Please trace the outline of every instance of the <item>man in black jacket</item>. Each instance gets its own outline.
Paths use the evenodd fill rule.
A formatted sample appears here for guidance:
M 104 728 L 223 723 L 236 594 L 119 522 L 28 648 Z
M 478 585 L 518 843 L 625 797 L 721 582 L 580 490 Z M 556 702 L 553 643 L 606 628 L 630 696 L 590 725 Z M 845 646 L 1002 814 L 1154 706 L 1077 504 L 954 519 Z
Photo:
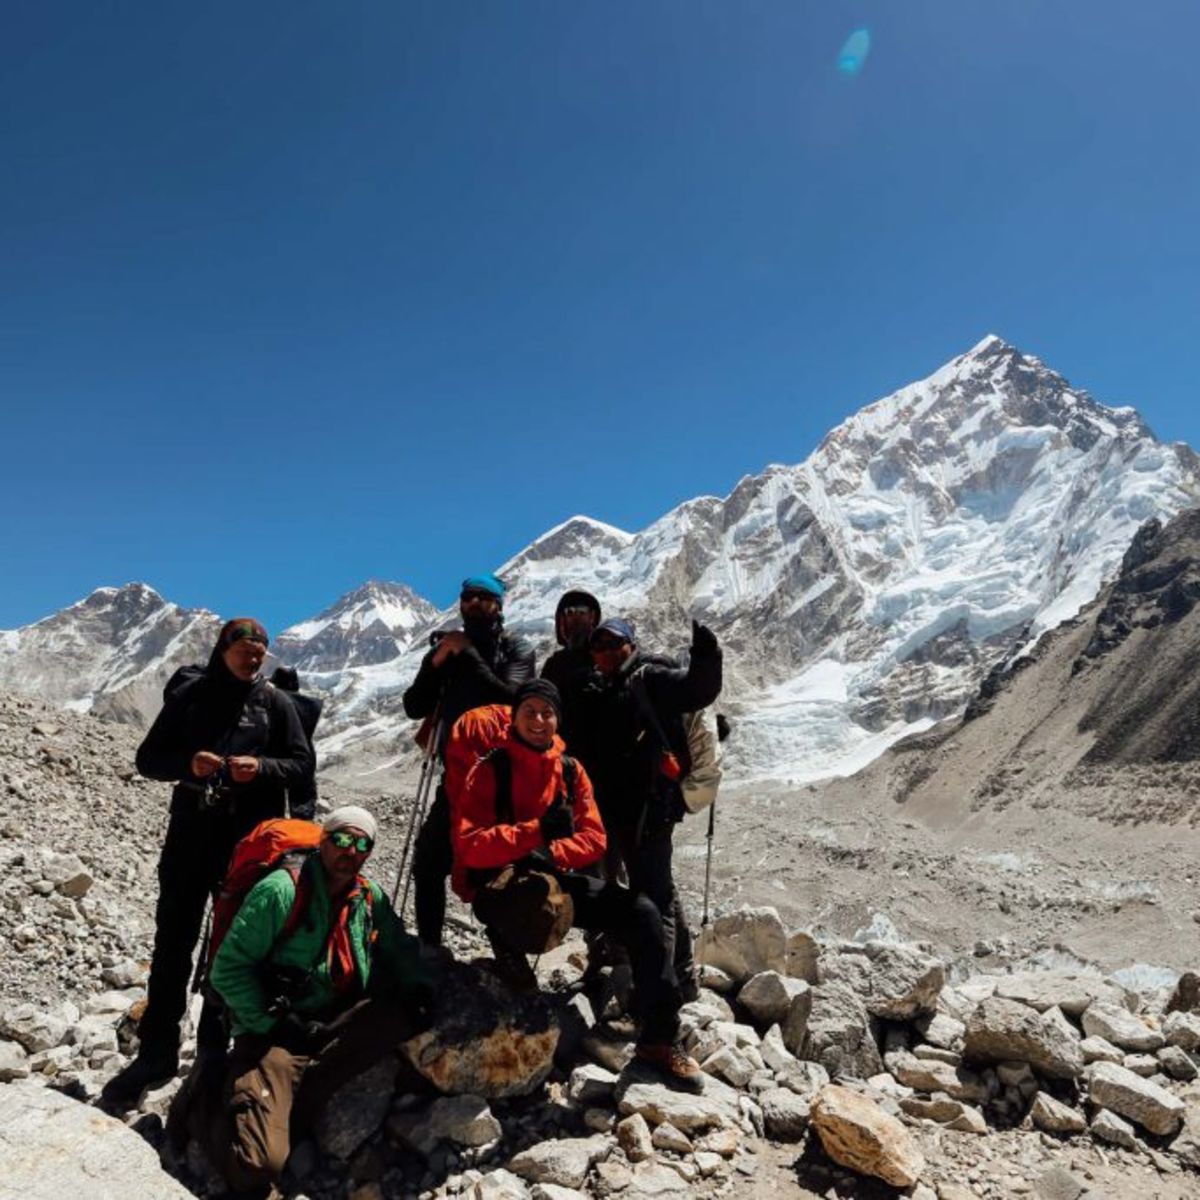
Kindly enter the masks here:
M 287 801 L 289 816 L 313 821 L 316 812 L 317 792 L 315 773 L 315 755 L 314 736 L 323 708 L 323 700 L 301 692 L 299 677 L 295 668 L 280 665 L 272 674 L 270 682 L 286 693 L 298 715 L 314 761 L 314 770 L 307 778 L 288 788 Z
M 413 682 L 403 695 L 404 710 L 410 718 L 427 721 L 429 736 L 438 738 L 434 750 L 442 758 L 452 724 L 467 710 L 489 704 L 510 703 L 519 686 L 536 676 L 536 659 L 531 645 L 523 638 L 503 632 L 503 598 L 506 586 L 493 574 L 470 576 L 463 582 L 459 599 L 463 630 L 443 633 L 425 657 Z M 415 845 L 413 867 L 416 925 L 419 938 L 431 947 L 441 944 L 446 902 L 445 889 L 452 865 L 449 801 L 444 785 L 440 783 Z
M 696 988 L 691 936 L 672 874 L 672 834 L 686 810 L 679 781 L 688 772 L 687 742 L 682 715 L 714 704 L 722 687 L 722 654 L 716 638 L 708 628 L 695 622 L 688 665 L 685 669 L 666 657 L 641 653 L 631 622 L 614 618 L 599 625 L 590 637 L 591 652 L 596 671 L 583 692 L 574 749 L 591 777 L 606 830 L 621 854 L 632 890 L 646 893 L 659 909 L 675 966 L 681 1001 L 695 997 Z M 659 1063 L 674 1072 L 672 1063 Z
M 579 711 L 581 694 L 594 670 L 590 649 L 590 636 L 603 617 L 599 601 L 590 593 L 580 590 L 572 590 L 563 594 L 556 607 L 555 620 L 556 639 L 560 647 L 544 662 L 540 676 L 554 683 L 561 697 L 563 713 L 559 731 L 570 752 L 573 747 L 573 725 Z
M 261 820 L 284 815 L 287 790 L 312 777 L 313 755 L 298 715 L 288 698 L 259 675 L 269 642 L 265 628 L 253 618 L 237 618 L 223 625 L 207 665 L 180 668 L 165 687 L 163 708 L 136 754 L 137 769 L 145 778 L 174 782 L 168 828 L 158 867 L 160 888 L 155 917 L 155 941 L 148 986 L 148 1004 L 139 1026 L 140 1047 L 136 1059 L 106 1084 L 100 1102 L 112 1110 L 134 1106 L 145 1089 L 172 1077 L 178 1069 L 179 1024 L 185 1010 L 193 950 L 199 935 L 206 901 L 219 887 L 235 843 Z M 224 1033 L 216 1009 L 205 1009 L 197 1036 L 200 1052 L 224 1049 Z

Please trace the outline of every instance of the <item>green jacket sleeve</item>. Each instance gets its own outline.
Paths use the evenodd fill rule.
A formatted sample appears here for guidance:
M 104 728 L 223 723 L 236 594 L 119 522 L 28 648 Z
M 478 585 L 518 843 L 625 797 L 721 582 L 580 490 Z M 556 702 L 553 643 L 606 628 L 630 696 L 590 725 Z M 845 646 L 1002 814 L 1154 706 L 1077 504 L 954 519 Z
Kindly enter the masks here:
M 259 980 L 258 967 L 268 957 L 288 917 L 295 895 L 295 887 L 287 870 L 275 870 L 259 881 L 246 896 L 213 961 L 210 978 L 213 986 L 229 1007 L 235 1030 L 246 1033 L 261 1034 L 268 1032 L 277 1020 L 266 1012 L 266 996 Z
M 429 986 L 431 981 L 420 957 L 420 944 L 418 939 L 407 933 L 392 907 L 383 889 L 373 884 L 373 922 L 377 935 L 372 966 L 373 982 L 385 993 L 403 1000 L 404 996 L 424 986 Z

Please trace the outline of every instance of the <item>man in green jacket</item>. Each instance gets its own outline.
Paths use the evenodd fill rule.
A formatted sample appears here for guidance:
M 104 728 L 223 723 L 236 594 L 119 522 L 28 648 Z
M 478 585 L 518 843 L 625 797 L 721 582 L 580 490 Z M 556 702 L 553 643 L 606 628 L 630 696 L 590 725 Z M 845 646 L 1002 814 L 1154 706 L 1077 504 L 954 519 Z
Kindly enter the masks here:
M 209 1126 L 216 1158 L 232 1187 L 247 1190 L 266 1187 L 279 1178 L 290 1151 L 289 1128 L 308 1129 L 332 1093 L 420 1028 L 431 994 L 419 961 L 419 942 L 405 933 L 382 888 L 359 874 L 375 842 L 376 819 L 363 807 L 345 806 L 332 811 L 324 822 L 319 848 L 305 863 L 297 879 L 284 867 L 268 874 L 249 891 L 213 961 L 210 979 L 228 1008 L 234 1039 L 223 1091 L 223 1118 Z M 308 891 L 304 915 L 286 932 L 298 885 Z

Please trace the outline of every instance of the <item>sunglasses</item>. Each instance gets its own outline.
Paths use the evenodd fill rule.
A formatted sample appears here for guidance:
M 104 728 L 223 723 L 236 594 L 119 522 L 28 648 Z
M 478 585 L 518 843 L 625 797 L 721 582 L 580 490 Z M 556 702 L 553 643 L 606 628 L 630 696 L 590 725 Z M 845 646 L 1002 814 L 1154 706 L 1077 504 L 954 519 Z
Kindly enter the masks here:
M 568 617 L 573 617 L 586 616 L 590 618 L 594 617 L 594 612 L 589 606 L 566 606 L 561 611 L 561 615 Z
M 352 847 L 362 854 L 368 853 L 373 848 L 373 840 L 365 835 L 355 835 L 346 830 L 336 830 L 330 834 L 330 840 L 337 849 L 344 850 Z
M 460 603 L 477 603 L 492 602 L 499 603 L 499 599 L 493 593 L 481 590 L 464 591 L 460 597 Z

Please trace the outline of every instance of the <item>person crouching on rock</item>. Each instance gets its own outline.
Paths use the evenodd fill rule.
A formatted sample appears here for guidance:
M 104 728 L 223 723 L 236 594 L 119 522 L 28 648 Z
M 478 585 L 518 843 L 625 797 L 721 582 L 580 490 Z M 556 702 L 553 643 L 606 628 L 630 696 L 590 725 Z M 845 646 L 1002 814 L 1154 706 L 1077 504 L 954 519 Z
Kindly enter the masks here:
M 604 856 L 606 838 L 586 771 L 565 753 L 557 732 L 562 713 L 560 693 L 551 682 L 539 678 L 522 684 L 514 697 L 512 723 L 502 741 L 469 771 L 451 831 L 461 893 L 485 927 L 502 976 L 517 989 L 532 990 L 537 981 L 524 955 L 554 948 L 571 926 L 610 934 L 628 946 L 643 1026 L 637 1052 L 640 1058 L 688 1087 L 703 1083 L 699 1066 L 677 1046 L 680 996 L 658 908 L 645 895 L 579 872 Z
M 326 817 L 317 851 L 305 862 L 301 872 L 311 872 L 306 914 L 297 922 L 288 922 L 298 888 L 287 868 L 270 872 L 250 890 L 212 962 L 211 982 L 227 1006 L 234 1037 L 217 1119 L 204 1124 L 215 1162 L 234 1189 L 264 1188 L 279 1178 L 290 1151 L 290 1130 L 309 1131 L 328 1098 L 341 1086 L 426 1025 L 431 990 L 420 966 L 418 940 L 404 933 L 383 889 L 360 874 L 378 832 L 374 816 L 359 806 L 343 806 Z

